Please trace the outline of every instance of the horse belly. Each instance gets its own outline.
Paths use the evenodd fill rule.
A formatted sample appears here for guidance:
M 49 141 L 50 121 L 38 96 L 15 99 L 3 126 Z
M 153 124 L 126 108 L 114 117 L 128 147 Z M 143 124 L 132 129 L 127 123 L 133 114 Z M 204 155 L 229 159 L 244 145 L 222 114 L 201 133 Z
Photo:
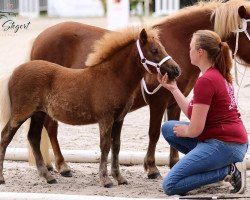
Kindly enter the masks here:
M 81 111 L 72 109 L 73 110 L 67 109 L 56 109 L 58 110 L 49 109 L 47 112 L 48 115 L 57 121 L 59 121 L 66 124 L 75 125 L 83 125 L 97 123 L 97 121 L 91 113 L 85 111 Z

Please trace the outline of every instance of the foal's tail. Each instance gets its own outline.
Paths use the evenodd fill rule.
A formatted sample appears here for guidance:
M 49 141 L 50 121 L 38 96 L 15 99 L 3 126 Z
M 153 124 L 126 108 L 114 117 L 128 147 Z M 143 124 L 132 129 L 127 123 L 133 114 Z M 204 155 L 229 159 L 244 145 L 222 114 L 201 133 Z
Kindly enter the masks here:
M 11 112 L 11 105 L 10 101 L 9 90 L 8 85 L 10 77 L 12 72 L 7 72 L 1 73 L 0 71 L 0 131 L 2 131 L 2 129 L 7 123 L 10 118 Z

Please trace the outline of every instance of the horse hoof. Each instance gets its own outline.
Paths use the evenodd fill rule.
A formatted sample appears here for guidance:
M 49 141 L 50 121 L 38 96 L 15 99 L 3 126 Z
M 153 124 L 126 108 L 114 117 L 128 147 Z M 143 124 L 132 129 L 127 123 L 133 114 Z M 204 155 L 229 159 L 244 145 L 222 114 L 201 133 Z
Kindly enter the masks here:
M 5 181 L 4 180 L 0 180 L 0 184 L 5 184 Z
M 118 182 L 118 185 L 128 185 L 128 182 L 126 181 L 122 181 L 124 182 Z
M 104 187 L 107 188 L 111 188 L 113 185 L 113 183 L 107 183 L 109 184 L 105 184 Z
M 59 173 L 64 177 L 72 177 L 73 176 L 71 172 L 72 171 L 68 171 L 64 172 Z
M 160 174 L 159 172 L 156 173 L 148 174 L 148 179 L 156 179 L 162 176 Z
M 48 171 L 53 171 L 53 166 L 47 166 Z
M 47 181 L 47 183 L 52 184 L 58 183 L 57 182 L 57 180 L 55 179 L 51 179 L 53 180 Z

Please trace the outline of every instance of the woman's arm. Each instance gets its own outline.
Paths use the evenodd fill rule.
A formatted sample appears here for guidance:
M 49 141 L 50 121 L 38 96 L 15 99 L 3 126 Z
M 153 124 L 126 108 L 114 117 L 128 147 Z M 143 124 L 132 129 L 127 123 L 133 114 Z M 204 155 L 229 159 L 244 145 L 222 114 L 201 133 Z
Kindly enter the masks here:
M 185 125 L 181 124 L 182 125 L 176 125 L 173 130 L 177 137 L 189 137 L 193 138 L 199 136 L 202 132 L 204 129 L 206 121 L 208 111 L 210 107 L 210 105 L 204 104 L 194 104 L 193 106 L 192 113 L 189 125 Z M 173 95 L 176 101 L 183 112 L 187 117 L 187 113 L 189 102 L 179 89 L 176 83 L 176 81 L 169 81 L 168 78 L 167 74 L 163 76 L 158 75 L 158 80 L 162 86 L 170 91 Z
M 193 106 L 191 119 L 189 125 L 176 125 L 173 129 L 177 137 L 187 137 L 194 138 L 200 135 L 204 129 L 206 121 L 208 111 L 210 107 L 211 106 L 204 104 L 194 104 Z
M 170 93 L 174 94 L 173 95 L 177 103 L 185 115 L 188 117 L 187 113 L 188 109 L 189 101 L 187 99 L 178 88 L 177 89 Z

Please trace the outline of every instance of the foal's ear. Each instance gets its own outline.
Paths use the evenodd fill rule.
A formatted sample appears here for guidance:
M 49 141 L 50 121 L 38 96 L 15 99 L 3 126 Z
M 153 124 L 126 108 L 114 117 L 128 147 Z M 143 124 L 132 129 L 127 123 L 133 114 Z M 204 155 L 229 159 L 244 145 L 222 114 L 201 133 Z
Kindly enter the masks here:
M 238 8 L 238 13 L 240 17 L 240 18 L 245 19 L 246 19 L 247 11 L 246 13 L 246 9 L 243 5 Z
M 147 42 L 147 38 L 148 38 L 146 30 L 145 31 L 144 27 L 140 33 L 140 40 L 142 44 L 146 44 Z

